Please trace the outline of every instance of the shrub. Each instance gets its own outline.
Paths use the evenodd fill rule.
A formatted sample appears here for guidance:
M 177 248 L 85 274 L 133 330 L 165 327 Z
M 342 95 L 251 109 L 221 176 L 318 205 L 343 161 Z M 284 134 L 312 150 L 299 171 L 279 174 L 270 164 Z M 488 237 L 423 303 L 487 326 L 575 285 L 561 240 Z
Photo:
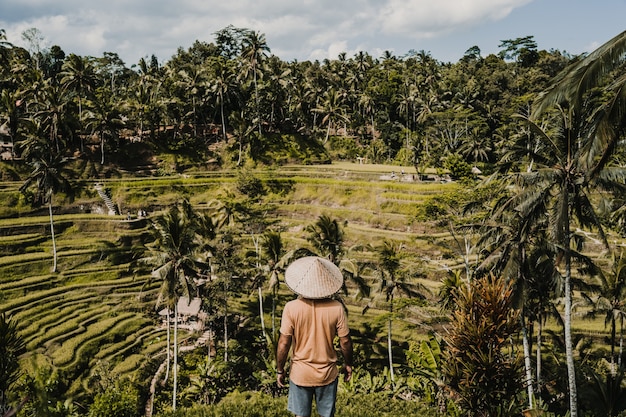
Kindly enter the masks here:
M 154 417 L 292 417 L 291 413 L 287 411 L 287 399 L 286 395 L 275 398 L 268 395 L 256 392 L 235 392 L 228 395 L 219 404 L 202 406 L 197 405 L 186 409 L 179 409 L 175 412 L 169 411 L 159 414 Z M 385 393 L 363 394 L 349 394 L 339 393 L 337 401 L 337 411 L 336 415 L 344 417 L 395 417 L 399 416 L 432 417 L 437 415 L 435 411 L 417 402 L 389 398 Z
M 510 338 L 519 331 L 518 312 L 512 308 L 513 299 L 511 285 L 502 279 L 492 278 L 472 281 L 468 286 L 460 286 L 455 295 L 456 308 L 453 312 L 449 329 L 444 339 L 447 345 L 443 358 L 443 373 L 449 382 L 448 386 L 458 397 L 458 405 L 470 416 L 510 416 L 520 404 L 516 404 L 516 397 L 523 391 L 522 376 L 522 356 L 511 351 Z
M 94 399 L 94 403 L 90 406 L 88 417 L 137 417 L 141 415 L 138 400 L 138 392 L 129 383 L 125 383 L 97 394 Z

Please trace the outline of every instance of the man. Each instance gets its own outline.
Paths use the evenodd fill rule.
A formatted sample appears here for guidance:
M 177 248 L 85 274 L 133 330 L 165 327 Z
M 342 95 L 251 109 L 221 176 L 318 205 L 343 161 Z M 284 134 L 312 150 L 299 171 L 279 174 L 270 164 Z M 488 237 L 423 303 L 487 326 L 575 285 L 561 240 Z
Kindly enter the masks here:
M 277 352 L 277 383 L 280 388 L 285 386 L 286 371 L 285 366 L 290 349 L 293 347 L 289 380 L 288 410 L 299 417 L 310 417 L 314 397 L 317 411 L 321 417 L 334 417 L 339 370 L 337 366 L 337 356 L 333 341 L 338 337 L 344 361 L 344 380 L 349 381 L 352 375 L 352 363 L 353 349 L 343 305 L 338 301 L 331 298 L 343 286 L 343 277 L 339 268 L 327 259 L 319 257 L 309 256 L 294 261 L 285 271 L 285 281 L 288 287 L 300 297 L 285 304 L 282 317 Z

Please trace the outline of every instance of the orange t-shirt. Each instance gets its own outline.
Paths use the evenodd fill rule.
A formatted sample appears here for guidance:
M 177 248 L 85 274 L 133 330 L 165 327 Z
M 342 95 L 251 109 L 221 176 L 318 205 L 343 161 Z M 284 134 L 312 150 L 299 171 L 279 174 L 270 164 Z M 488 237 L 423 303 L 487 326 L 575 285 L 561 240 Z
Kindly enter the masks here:
M 335 336 L 346 337 L 349 333 L 345 312 L 342 305 L 339 301 L 330 299 L 315 300 L 299 298 L 287 303 L 283 311 L 280 329 L 281 334 L 292 337 L 292 352 L 290 376 L 290 380 L 300 386 L 319 386 L 328 385 L 338 377 L 337 360 L 337 354 L 334 345 Z

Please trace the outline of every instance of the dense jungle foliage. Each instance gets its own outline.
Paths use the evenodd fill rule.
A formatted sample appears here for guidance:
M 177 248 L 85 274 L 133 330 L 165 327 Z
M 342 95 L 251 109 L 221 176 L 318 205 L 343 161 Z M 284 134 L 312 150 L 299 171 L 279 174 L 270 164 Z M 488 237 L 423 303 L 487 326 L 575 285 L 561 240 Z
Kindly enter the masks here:
M 0 29 L 0 146 L 2 151 L 0 201 L 0 416 L 86 416 L 287 415 L 285 394 L 276 385 L 274 353 L 281 308 L 293 295 L 280 285 L 284 268 L 296 257 L 312 253 L 331 258 L 343 270 L 347 285 L 341 296 L 350 317 L 357 369 L 352 382 L 339 384 L 338 414 L 344 416 L 440 415 L 463 416 L 557 415 L 616 416 L 626 413 L 622 344 L 626 275 L 623 253 L 625 179 L 624 156 L 626 31 L 587 55 L 573 56 L 558 50 L 538 50 L 532 36 L 502 41 L 500 54 L 483 57 L 478 46 L 470 46 L 458 63 L 437 62 L 425 50 L 374 57 L 365 52 L 321 62 L 285 62 L 273 54 L 262 33 L 230 26 L 216 33 L 213 42 L 198 41 L 163 62 L 147 57 L 128 67 L 114 51 L 99 57 L 66 55 L 61 46 L 45 47 L 37 28 L 25 33 L 29 48 L 15 47 Z M 188 313 L 195 299 L 202 301 L 200 311 Z

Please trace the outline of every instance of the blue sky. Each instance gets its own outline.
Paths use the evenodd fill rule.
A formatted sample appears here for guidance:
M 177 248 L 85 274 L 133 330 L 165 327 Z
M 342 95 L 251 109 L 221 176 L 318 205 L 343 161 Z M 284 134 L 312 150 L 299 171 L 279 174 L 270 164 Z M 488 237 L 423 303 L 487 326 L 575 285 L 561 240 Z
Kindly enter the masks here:
M 446 62 L 456 62 L 471 46 L 479 46 L 483 56 L 499 51 L 500 41 L 532 35 L 540 49 L 557 49 L 574 55 L 590 51 L 625 30 L 626 0 L 314 0 L 32 0 L 1 0 L 0 5 L 0 28 L 5 30 L 9 43 L 27 47 L 21 35 L 28 28 L 37 28 L 43 37 L 42 47 L 58 45 L 68 54 L 102 56 L 103 52 L 116 52 L 130 66 L 153 54 L 162 62 L 169 60 L 179 47 L 189 48 L 196 40 L 214 42 L 214 33 L 230 25 L 254 30 L 264 34 L 272 53 L 286 61 L 298 60 L 335 59 L 343 51 L 350 57 L 362 50 L 377 58 L 387 50 L 399 57 L 412 50 L 429 52 L 433 58 Z

